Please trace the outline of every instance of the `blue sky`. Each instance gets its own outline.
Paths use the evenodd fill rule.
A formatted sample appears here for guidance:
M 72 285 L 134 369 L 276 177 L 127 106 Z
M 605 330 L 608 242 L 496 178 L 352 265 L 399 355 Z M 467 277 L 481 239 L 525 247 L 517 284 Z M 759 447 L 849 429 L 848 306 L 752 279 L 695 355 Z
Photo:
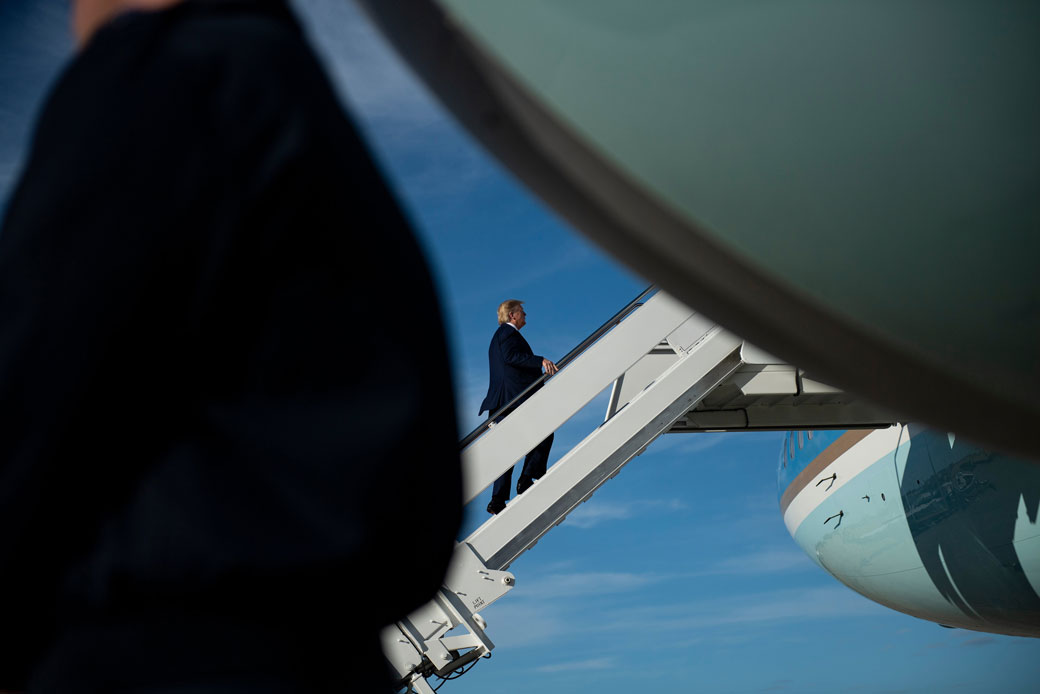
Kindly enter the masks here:
M 643 692 L 1032 692 L 1040 669 L 1040 641 L 947 629 L 885 609 L 849 590 L 816 567 L 787 536 L 777 505 L 776 468 L 781 433 L 669 436 L 658 441 L 512 567 L 518 587 L 484 613 L 497 646 L 493 657 L 441 690 L 449 694 L 594 691 L 600 694 Z M 399 63 L 345 0 L 300 0 L 306 19 L 340 91 L 352 109 L 413 222 L 437 277 L 450 335 L 461 426 L 467 430 L 478 423 L 477 407 L 487 385 L 487 343 L 496 325 L 494 309 L 505 297 L 526 300 L 529 324 L 523 332 L 537 352 L 556 360 L 648 284 L 583 239 L 530 195 L 463 134 Z M 69 48 L 63 4 L 5 0 L 0 6 L 0 192 L 6 200 L 23 154 L 33 112 Z M 604 405 L 599 400 L 558 433 L 553 461 L 597 423 Z M 487 517 L 480 507 L 468 510 L 467 529 Z

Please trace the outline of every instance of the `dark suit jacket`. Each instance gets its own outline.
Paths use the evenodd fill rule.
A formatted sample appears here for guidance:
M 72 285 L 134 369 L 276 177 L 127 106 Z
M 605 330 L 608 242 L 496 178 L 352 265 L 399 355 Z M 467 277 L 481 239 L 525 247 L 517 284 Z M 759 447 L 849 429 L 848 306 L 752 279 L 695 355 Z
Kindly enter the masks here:
M 493 413 L 509 402 L 540 377 L 542 373 L 542 356 L 534 355 L 532 349 L 517 329 L 508 324 L 501 324 L 494 334 L 489 347 L 489 365 L 490 375 L 488 392 L 481 406 L 480 413 L 486 412 Z
M 126 14 L 101 30 L 64 73 L 42 113 L 24 178 L 10 203 L 0 238 L 0 459 L 0 689 L 18 689 L 58 623 L 155 612 L 250 624 L 269 633 L 311 634 L 308 647 L 329 643 L 348 653 L 349 631 L 363 634 L 377 650 L 376 628 L 424 602 L 441 583 L 461 516 L 461 486 L 451 382 L 445 364 L 450 360 L 438 318 L 426 325 L 421 362 L 404 341 L 385 339 L 398 330 L 397 307 L 436 291 L 411 232 L 283 1 L 206 0 L 160 12 Z M 358 601 L 377 586 L 382 599 Z

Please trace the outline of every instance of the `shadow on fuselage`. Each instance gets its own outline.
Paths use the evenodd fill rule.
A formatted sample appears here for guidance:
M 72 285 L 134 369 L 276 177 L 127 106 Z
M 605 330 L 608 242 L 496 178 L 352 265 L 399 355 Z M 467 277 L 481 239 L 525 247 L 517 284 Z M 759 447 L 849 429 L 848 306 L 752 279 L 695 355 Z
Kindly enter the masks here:
M 972 621 L 1002 631 L 1021 629 L 1035 632 L 1040 620 L 1040 598 L 1025 574 L 1014 545 L 1016 521 L 1022 499 L 1030 522 L 1036 524 L 1040 495 L 1040 466 L 987 451 L 943 434 L 910 425 L 910 447 L 901 483 L 901 494 L 908 524 L 923 564 L 938 591 Z

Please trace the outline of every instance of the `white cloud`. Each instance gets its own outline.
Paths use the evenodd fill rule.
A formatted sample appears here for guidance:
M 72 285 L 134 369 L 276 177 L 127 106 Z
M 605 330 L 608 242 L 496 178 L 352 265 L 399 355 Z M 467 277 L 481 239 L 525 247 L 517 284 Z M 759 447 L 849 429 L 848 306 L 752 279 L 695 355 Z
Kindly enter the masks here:
M 311 39 L 342 95 L 353 105 L 373 117 L 420 127 L 442 116 L 432 110 L 433 101 L 421 84 L 365 15 L 354 3 L 343 0 L 294 0 L 294 5 Z
M 496 604 L 483 614 L 489 623 L 490 632 L 498 645 L 514 648 L 576 643 L 585 632 L 611 632 L 627 643 L 644 643 L 647 638 L 665 638 L 680 643 L 698 644 L 702 642 L 738 644 L 757 638 L 753 635 L 766 623 L 782 623 L 793 628 L 806 622 L 877 617 L 887 613 L 886 609 L 841 586 L 740 594 L 686 602 L 672 590 L 661 592 L 666 599 L 651 606 L 624 607 L 619 604 L 613 609 L 598 611 L 593 619 L 588 614 L 589 604 L 579 599 L 594 592 L 623 594 L 646 593 L 657 583 L 677 577 L 651 574 L 600 574 L 591 572 L 566 574 L 516 586 L 507 604 Z
M 802 551 L 796 550 L 767 549 L 763 550 L 726 558 L 710 565 L 701 571 L 697 571 L 694 575 L 741 574 L 764 574 L 815 568 L 817 567 Z
M 794 624 L 809 620 L 838 619 L 874 616 L 885 613 L 886 609 L 843 587 L 834 587 L 784 590 L 767 593 L 748 594 L 707 601 L 699 601 L 660 607 L 652 607 L 618 611 L 616 621 L 600 627 L 618 630 L 633 630 L 674 631 L 691 635 L 701 630 L 730 625 L 752 625 L 765 622 L 782 621 Z
M 640 500 L 629 502 L 588 501 L 570 513 L 563 525 L 583 529 L 589 529 L 608 521 L 629 519 L 637 515 L 658 512 L 675 512 L 688 507 L 678 499 L 665 499 L 663 500 Z
M 654 442 L 648 450 L 648 454 L 657 455 L 666 453 L 670 455 L 701 453 L 715 448 L 738 435 L 745 435 L 732 432 L 698 432 L 666 435 Z
M 961 646 L 966 646 L 970 647 L 977 646 L 985 646 L 997 643 L 996 638 L 986 637 L 975 638 L 969 639 L 960 643 Z
M 488 367 L 484 364 L 477 368 L 456 369 L 454 373 L 456 404 L 460 429 L 466 434 L 486 420 L 486 415 L 478 415 L 479 408 L 487 392 Z
M 599 670 L 608 669 L 613 667 L 613 661 L 609 658 L 597 658 L 547 665 L 536 668 L 536 672 L 547 673 L 551 673 L 571 671 L 576 671 Z
M 511 280 L 503 284 L 498 288 L 501 293 L 519 292 L 543 283 L 550 277 L 559 273 L 569 272 L 596 259 L 596 255 L 590 246 L 574 242 L 568 244 L 563 248 L 552 248 L 538 264 L 525 266 L 524 272 L 511 272 L 509 276 Z
M 533 604 L 529 601 L 521 601 L 505 604 L 495 604 L 481 614 L 486 620 L 497 647 L 518 648 L 533 646 L 542 646 L 566 633 L 573 631 L 573 622 L 563 619 L 558 609 L 543 604 Z
M 632 514 L 632 504 L 626 503 L 594 502 L 587 502 L 570 513 L 563 525 L 585 529 L 592 528 L 606 521 L 628 519 Z
M 655 574 L 644 574 L 620 572 L 575 572 L 551 574 L 517 586 L 514 592 L 514 597 L 536 597 L 540 600 L 567 597 L 581 597 L 631 591 L 643 588 L 647 585 L 664 579 L 666 577 Z
M 348 104 L 378 153 L 382 150 L 393 150 L 392 161 L 409 161 L 408 165 L 395 172 L 409 195 L 423 198 L 457 196 L 467 192 L 488 174 L 492 165 L 476 148 L 462 145 L 464 137 L 451 117 L 355 4 L 344 0 L 294 0 L 294 5 L 342 100 Z
M 787 620 L 794 622 L 817 619 L 827 619 L 884 614 L 886 609 L 844 587 L 831 587 L 783 591 L 757 599 L 752 599 L 741 605 L 733 606 L 710 620 L 714 623 L 754 623 L 766 621 Z

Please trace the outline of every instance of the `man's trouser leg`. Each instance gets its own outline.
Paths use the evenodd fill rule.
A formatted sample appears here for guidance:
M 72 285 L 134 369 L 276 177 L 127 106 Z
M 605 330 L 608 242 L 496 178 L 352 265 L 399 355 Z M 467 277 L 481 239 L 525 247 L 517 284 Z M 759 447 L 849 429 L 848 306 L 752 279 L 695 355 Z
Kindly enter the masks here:
M 495 482 L 493 487 L 492 500 L 501 501 L 503 504 L 509 500 L 510 496 L 510 488 L 513 469 L 511 465 Z
M 493 486 L 492 497 L 492 504 L 500 501 L 502 506 L 510 499 L 510 489 L 513 468 L 511 465 L 495 482 Z M 496 423 L 500 422 L 509 414 L 516 409 L 514 408 L 504 412 L 495 419 Z M 489 411 L 489 421 L 491 418 L 491 414 Z
M 527 454 L 521 474 L 518 480 L 518 487 L 523 482 L 525 487 L 529 485 L 531 481 L 541 478 L 546 473 L 547 463 L 550 451 L 554 438 L 554 434 L 550 434 L 547 438 L 540 443 L 531 451 Z M 506 480 L 507 490 L 509 481 Z
M 545 474 L 549 455 L 555 434 L 551 434 L 527 454 L 518 483 L 525 490 L 533 480 L 538 479 Z M 492 499 L 504 503 L 509 500 L 513 468 L 509 467 L 494 483 L 492 495 Z

